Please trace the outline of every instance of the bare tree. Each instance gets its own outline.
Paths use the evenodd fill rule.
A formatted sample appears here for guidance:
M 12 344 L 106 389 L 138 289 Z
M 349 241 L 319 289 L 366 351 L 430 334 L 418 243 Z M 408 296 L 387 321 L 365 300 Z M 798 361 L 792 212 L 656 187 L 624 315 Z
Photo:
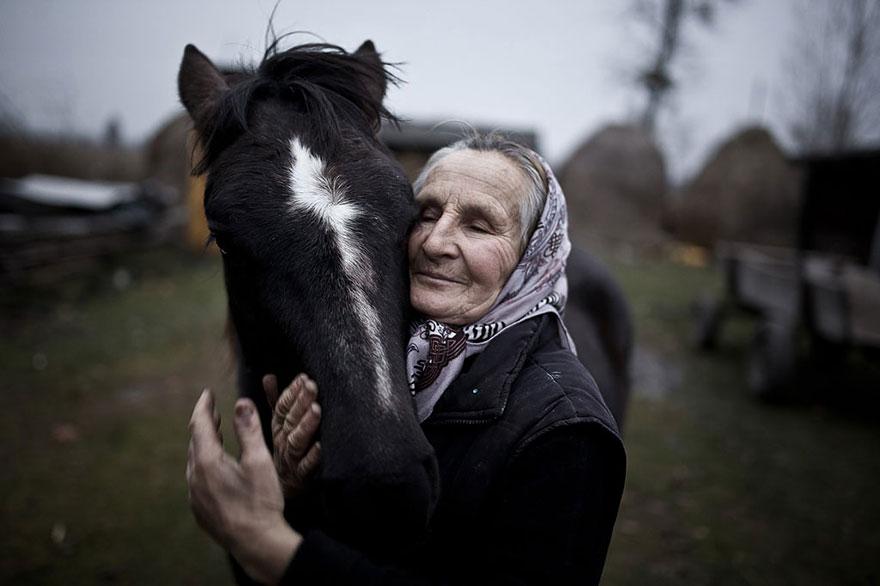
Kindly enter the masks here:
M 684 29 L 692 22 L 705 26 L 711 26 L 715 21 L 718 5 L 724 2 L 732 3 L 738 0 L 632 0 L 631 12 L 637 21 L 650 29 L 658 40 L 649 64 L 639 69 L 638 83 L 647 93 L 646 102 L 640 122 L 647 131 L 654 134 L 658 113 L 678 83 L 672 72 L 672 64 L 680 52 L 685 36 Z
M 880 139 L 880 0 L 802 0 L 795 8 L 799 26 L 789 59 L 790 80 L 787 93 L 790 106 L 788 121 L 790 136 L 799 149 L 806 152 L 837 151 Z

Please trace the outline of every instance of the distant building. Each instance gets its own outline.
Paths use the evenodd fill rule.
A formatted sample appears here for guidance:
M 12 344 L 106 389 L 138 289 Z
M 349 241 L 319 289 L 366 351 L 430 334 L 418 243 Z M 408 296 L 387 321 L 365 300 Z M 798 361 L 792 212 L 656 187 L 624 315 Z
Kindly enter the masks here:
M 192 124 L 187 113 L 181 113 L 170 120 L 160 128 L 146 146 L 147 173 L 185 196 L 188 218 L 186 233 L 187 244 L 194 250 L 203 251 L 209 235 L 203 207 L 205 183 L 204 177 L 191 177 L 192 161 L 198 154 L 193 145 Z M 496 132 L 533 149 L 538 147 L 537 133 L 529 130 L 511 130 L 481 125 L 471 126 L 422 122 L 404 122 L 399 127 L 389 124 L 384 125 L 380 133 L 380 138 L 396 156 L 410 180 L 414 179 L 432 153 L 475 131 L 484 134 Z
M 452 123 L 407 122 L 397 127 L 390 124 L 384 125 L 380 133 L 380 138 L 395 154 L 410 179 L 413 181 L 432 153 L 439 149 L 449 145 L 459 139 L 474 133 L 485 134 L 492 132 L 501 134 L 513 141 L 538 151 L 538 138 L 536 132 L 529 130 L 516 130 L 493 127 L 484 125 L 470 126 Z

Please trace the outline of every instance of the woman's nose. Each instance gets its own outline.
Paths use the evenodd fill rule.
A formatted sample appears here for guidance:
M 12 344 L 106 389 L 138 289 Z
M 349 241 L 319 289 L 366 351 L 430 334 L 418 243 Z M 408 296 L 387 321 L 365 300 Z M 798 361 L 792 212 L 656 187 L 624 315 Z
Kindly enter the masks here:
M 454 230 L 449 221 L 442 216 L 439 220 L 427 227 L 428 232 L 422 245 L 423 250 L 430 257 L 455 256 L 457 251 L 454 238 Z

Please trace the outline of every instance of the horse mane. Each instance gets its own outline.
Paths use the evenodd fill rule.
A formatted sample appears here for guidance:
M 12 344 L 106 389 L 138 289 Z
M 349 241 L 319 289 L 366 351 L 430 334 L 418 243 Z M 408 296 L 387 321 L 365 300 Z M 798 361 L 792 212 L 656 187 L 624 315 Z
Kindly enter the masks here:
M 371 89 L 374 84 L 384 88 L 387 84 L 399 85 L 400 79 L 389 70 L 393 65 L 356 52 L 349 53 L 339 46 L 326 43 L 306 43 L 281 51 L 277 50 L 283 36 L 272 41 L 257 68 L 239 72 L 229 72 L 225 76 L 231 87 L 218 102 L 215 116 L 200 138 L 203 154 L 193 171 L 194 176 L 203 174 L 218 155 L 249 127 L 248 116 L 253 103 L 263 97 L 277 96 L 303 109 L 314 122 L 314 127 L 325 141 L 340 135 L 340 120 L 378 132 L 382 118 L 397 125 L 398 119 L 383 104 L 383 93 Z

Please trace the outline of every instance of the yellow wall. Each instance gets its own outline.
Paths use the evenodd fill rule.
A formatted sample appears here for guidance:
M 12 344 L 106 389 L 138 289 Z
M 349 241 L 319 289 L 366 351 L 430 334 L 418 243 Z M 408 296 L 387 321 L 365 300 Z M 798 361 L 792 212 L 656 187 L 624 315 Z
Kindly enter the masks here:
M 209 236 L 209 231 L 204 210 L 204 197 L 206 181 L 206 175 L 194 176 L 190 173 L 187 178 L 187 205 L 188 211 L 187 234 L 187 244 L 195 252 L 203 252 Z M 192 160 L 189 167 L 191 170 L 193 161 L 198 161 L 201 156 L 201 151 L 198 146 L 191 146 L 196 139 L 194 130 L 189 136 L 187 142 L 187 153 L 192 153 Z M 209 250 L 216 252 L 216 247 L 212 246 Z

